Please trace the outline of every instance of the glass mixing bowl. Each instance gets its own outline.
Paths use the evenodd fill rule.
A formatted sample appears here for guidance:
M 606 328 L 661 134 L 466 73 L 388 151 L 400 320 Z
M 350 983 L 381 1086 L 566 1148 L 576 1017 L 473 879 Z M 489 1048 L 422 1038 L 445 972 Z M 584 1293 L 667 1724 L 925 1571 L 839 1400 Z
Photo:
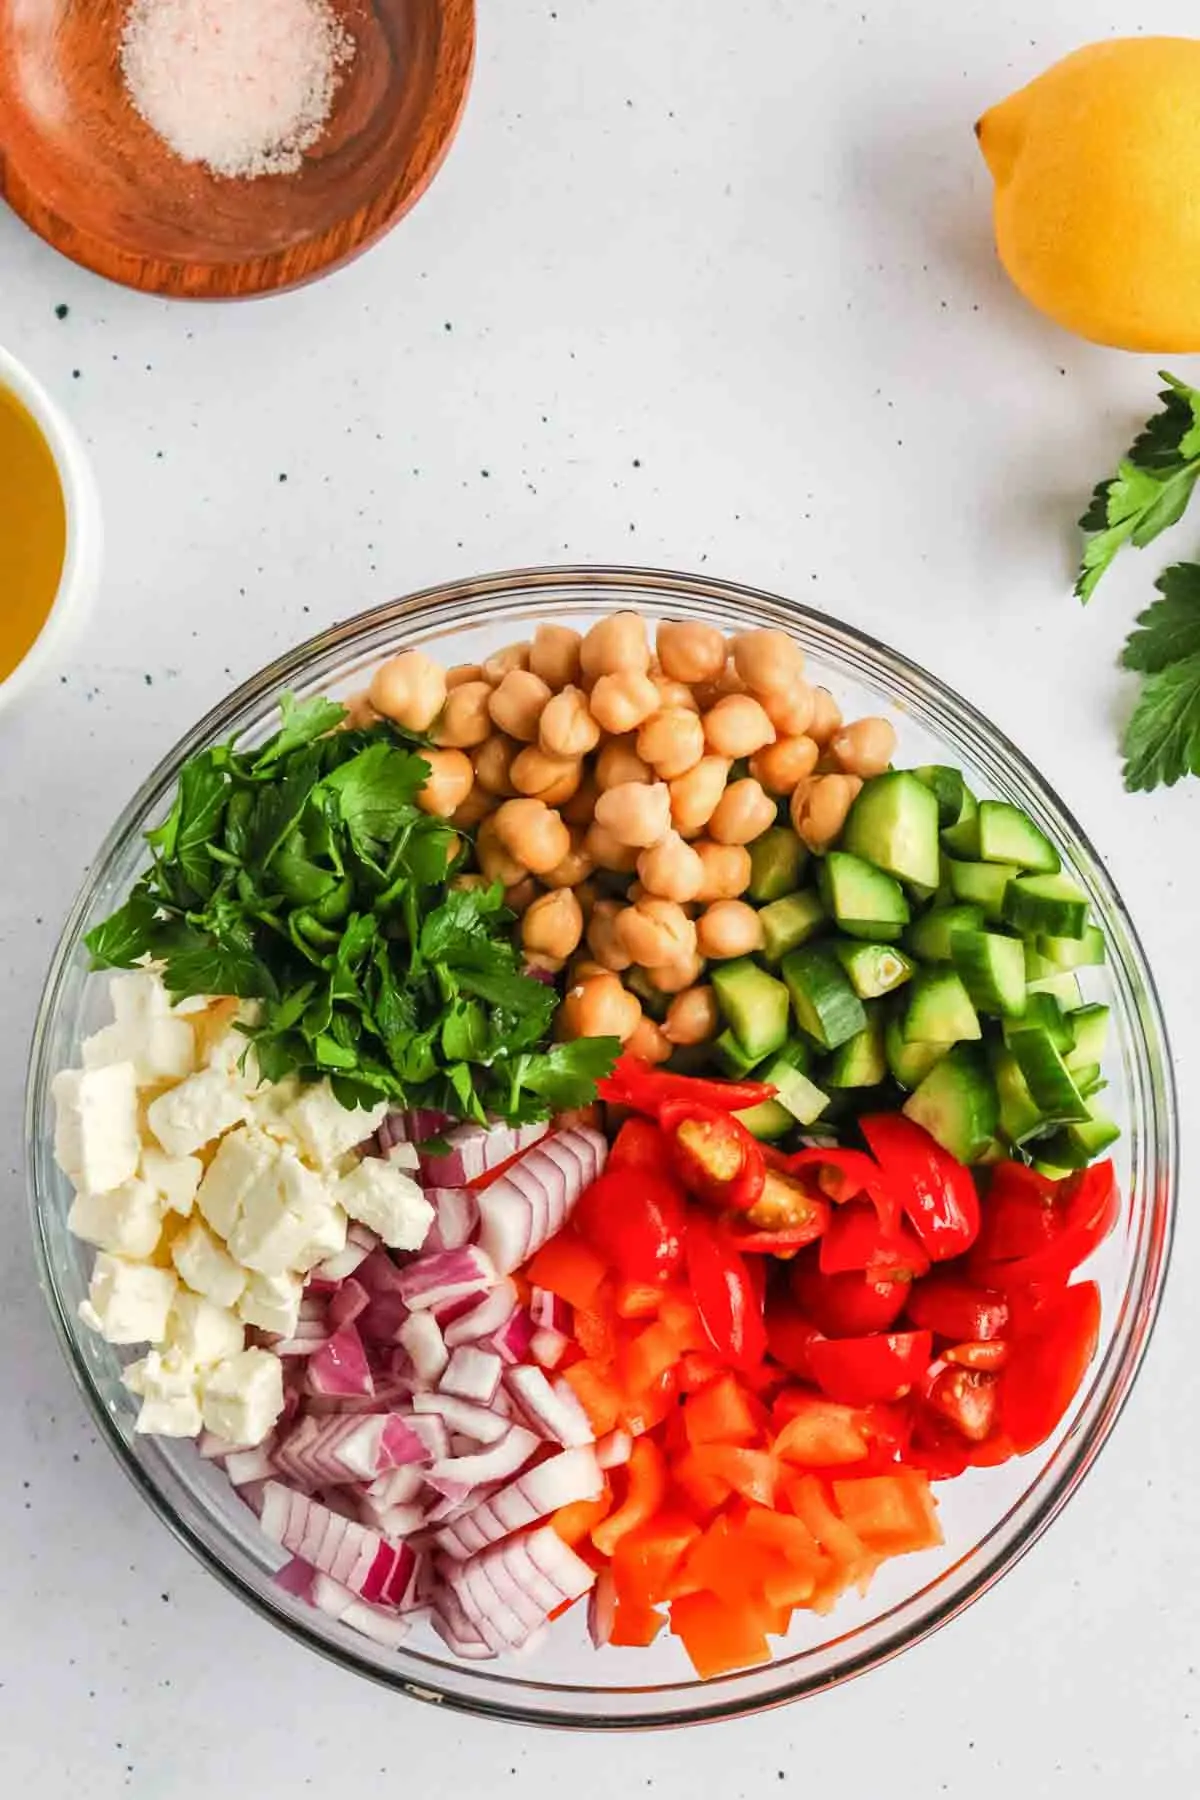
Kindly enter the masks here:
M 409 1696 L 507 1720 L 584 1727 L 657 1726 L 730 1717 L 823 1690 L 888 1659 L 956 1616 L 1003 1575 L 1043 1532 L 1083 1479 L 1116 1421 L 1144 1354 L 1162 1291 L 1174 1214 L 1177 1158 L 1175 1093 L 1159 1003 L 1135 930 L 1103 866 L 1075 820 L 1015 747 L 963 700 L 897 653 L 802 606 L 767 594 L 709 580 L 634 570 L 593 568 L 530 571 L 444 586 L 376 609 L 314 638 L 248 680 L 188 733 L 138 790 L 96 857 L 64 930 L 47 979 L 32 1050 L 27 1103 L 27 1147 L 32 1216 L 43 1284 L 58 1333 L 86 1401 L 125 1470 L 157 1513 L 211 1572 L 273 1622 L 327 1657 Z M 1089 998 L 1107 1000 L 1114 1020 L 1107 1100 L 1123 1134 L 1115 1150 L 1124 1203 L 1120 1225 L 1087 1268 L 1103 1291 L 1100 1350 L 1067 1420 L 1040 1451 L 997 1469 L 972 1472 L 939 1488 L 945 1547 L 885 1563 L 865 1597 L 847 1596 L 829 1617 L 801 1616 L 771 1665 L 701 1683 L 672 1638 L 647 1650 L 591 1649 L 578 1607 L 530 1655 L 487 1664 L 461 1664 L 422 1626 L 397 1650 L 383 1650 L 280 1590 L 271 1577 L 283 1558 L 216 1468 L 200 1459 L 192 1443 L 135 1436 L 135 1404 L 120 1382 L 121 1357 L 77 1321 L 94 1252 L 67 1232 L 68 1185 L 54 1164 L 50 1083 L 55 1071 L 78 1062 L 80 1040 L 103 1020 L 105 983 L 89 977 L 82 934 L 123 899 L 145 856 L 142 833 L 162 820 L 184 758 L 232 732 L 266 736 L 280 689 L 348 695 L 386 653 L 420 644 L 448 664 L 475 661 L 547 618 L 584 627 L 614 609 L 634 609 L 648 618 L 705 619 L 725 629 L 782 625 L 804 645 L 814 677 L 834 689 L 847 714 L 890 712 L 900 729 L 900 762 L 950 761 L 963 769 L 974 789 L 1022 806 L 1059 847 L 1103 927 L 1110 955 L 1106 969 L 1089 972 Z

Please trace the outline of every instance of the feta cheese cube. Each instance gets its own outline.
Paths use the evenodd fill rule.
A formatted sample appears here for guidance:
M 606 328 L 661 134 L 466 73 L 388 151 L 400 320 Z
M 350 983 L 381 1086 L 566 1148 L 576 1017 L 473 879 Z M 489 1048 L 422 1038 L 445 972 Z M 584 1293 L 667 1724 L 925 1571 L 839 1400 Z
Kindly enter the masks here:
M 292 1337 L 296 1332 L 304 1287 L 302 1275 L 290 1273 L 271 1275 L 252 1272 L 238 1304 L 238 1313 L 246 1323 L 283 1337 Z
M 114 974 L 109 981 L 109 994 L 114 1020 L 121 1025 L 139 1025 L 145 1020 L 157 1017 L 166 1017 L 170 1011 L 170 999 L 159 968 L 148 966 Z
M 157 1097 L 147 1109 L 148 1124 L 159 1144 L 168 1154 L 180 1157 L 193 1154 L 247 1117 L 247 1097 L 244 1089 L 219 1069 L 203 1069 L 187 1077 L 175 1087 Z
M 281 1362 L 272 1353 L 259 1348 L 251 1348 L 227 1359 L 201 1376 L 201 1408 L 204 1427 L 237 1444 L 248 1447 L 258 1444 L 270 1431 L 283 1409 L 284 1400 Z
M 158 1243 L 162 1231 L 163 1207 L 153 1188 L 143 1180 L 134 1178 L 107 1193 L 95 1194 L 82 1191 L 76 1195 L 68 1215 L 68 1227 L 77 1236 L 103 1250 L 134 1260 L 149 1258 Z
M 278 1082 L 259 1086 L 250 1098 L 249 1107 L 251 1124 L 261 1131 L 281 1141 L 295 1142 L 286 1116 L 287 1110 L 301 1093 L 301 1084 L 297 1076 L 290 1074 Z
M 99 1068 L 115 1062 L 128 1061 L 135 1065 L 138 1086 L 150 1086 L 166 1081 L 178 1081 L 191 1073 L 195 1065 L 195 1042 L 192 1028 L 185 1019 L 165 1015 L 148 1017 L 132 1023 L 114 1022 L 85 1039 L 81 1047 L 84 1067 Z
M 133 1064 L 123 1061 L 102 1068 L 62 1071 L 53 1079 L 52 1092 L 56 1107 L 55 1155 L 59 1165 L 79 1187 L 91 1194 L 106 1193 L 136 1175 L 140 1145 L 138 1133 L 136 1074 Z
M 170 1157 L 163 1152 L 147 1146 L 142 1149 L 140 1169 L 142 1179 L 150 1185 L 166 1209 L 184 1216 L 190 1214 L 204 1169 L 202 1162 L 196 1157 Z
M 79 1314 L 84 1323 L 97 1332 L 109 1343 L 119 1345 L 143 1342 L 158 1343 L 163 1338 L 170 1309 L 178 1285 L 175 1273 L 144 1262 L 134 1262 L 102 1251 L 96 1258 L 90 1282 L 88 1299 L 80 1305 Z
M 252 1044 L 244 1031 L 238 1029 L 238 1024 L 251 1024 L 258 1014 L 244 1005 L 239 1008 L 234 1022 L 228 1025 L 210 1042 L 205 1060 L 206 1066 L 222 1072 L 248 1093 L 257 1088 L 261 1078 L 256 1055 Z
M 368 1157 L 338 1182 L 334 1191 L 338 1200 L 349 1216 L 376 1232 L 390 1248 L 417 1249 L 422 1245 L 433 1221 L 434 1211 L 417 1184 L 391 1161 Z
M 230 1248 L 247 1269 L 270 1275 L 308 1268 L 345 1246 L 346 1216 L 323 1179 L 302 1164 L 292 1148 L 280 1145 L 269 1174 L 251 1185 L 243 1195 L 241 1215 L 230 1233 Z
M 176 1354 L 181 1362 L 201 1367 L 210 1366 L 240 1352 L 244 1346 L 244 1326 L 234 1313 L 199 1294 L 181 1288 L 176 1294 L 167 1323 L 166 1342 L 170 1351 Z
M 259 1183 L 271 1180 L 280 1154 L 280 1146 L 265 1134 L 239 1126 L 223 1137 L 198 1189 L 196 1204 L 209 1225 L 221 1236 L 228 1239 L 240 1217 L 247 1194 Z
M 246 1272 L 198 1218 L 193 1218 L 184 1232 L 171 1245 L 171 1256 L 180 1277 L 196 1293 L 202 1295 L 221 1307 L 233 1307 L 240 1296 L 246 1283 Z
M 202 1420 L 199 1400 L 198 1369 L 173 1349 L 164 1354 L 152 1349 L 145 1358 L 128 1366 L 122 1376 L 123 1385 L 143 1400 L 134 1429 L 139 1433 L 177 1437 L 195 1436 L 201 1428 Z
M 389 1110 L 386 1100 L 370 1110 L 344 1108 L 334 1094 L 331 1083 L 327 1080 L 308 1086 L 288 1109 L 285 1115 L 292 1134 L 306 1158 L 319 1170 L 333 1169 L 343 1156 L 360 1144 L 376 1130 Z

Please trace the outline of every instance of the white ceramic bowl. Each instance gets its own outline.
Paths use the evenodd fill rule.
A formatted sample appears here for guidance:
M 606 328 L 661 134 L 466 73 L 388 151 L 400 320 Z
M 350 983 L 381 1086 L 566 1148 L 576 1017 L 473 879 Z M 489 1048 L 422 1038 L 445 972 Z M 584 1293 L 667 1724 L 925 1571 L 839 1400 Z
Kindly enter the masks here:
M 21 662 L 0 683 L 0 711 L 30 689 L 61 650 L 97 592 L 102 564 L 103 536 L 99 497 L 89 460 L 74 426 L 40 381 L 9 352 L 0 346 L 0 388 L 13 394 L 33 419 L 51 452 L 60 480 L 66 515 L 66 548 L 58 589 L 41 631 Z

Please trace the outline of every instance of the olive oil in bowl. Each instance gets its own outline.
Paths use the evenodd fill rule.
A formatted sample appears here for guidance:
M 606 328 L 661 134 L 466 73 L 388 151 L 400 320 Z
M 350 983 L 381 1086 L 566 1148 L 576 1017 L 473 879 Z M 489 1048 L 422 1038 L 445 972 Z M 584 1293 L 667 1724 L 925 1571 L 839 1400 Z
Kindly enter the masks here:
M 63 573 L 67 539 L 67 513 L 61 481 L 52 452 L 36 421 L 12 392 L 0 384 L 0 682 L 4 681 L 22 662 L 39 637 L 55 603 Z

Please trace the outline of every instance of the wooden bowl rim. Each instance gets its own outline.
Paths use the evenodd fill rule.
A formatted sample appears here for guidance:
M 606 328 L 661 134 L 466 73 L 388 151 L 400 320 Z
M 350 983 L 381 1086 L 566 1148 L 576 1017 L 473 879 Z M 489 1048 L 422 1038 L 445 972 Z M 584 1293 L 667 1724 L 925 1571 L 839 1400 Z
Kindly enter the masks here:
M 425 192 L 439 170 L 460 125 L 473 74 L 476 45 L 476 0 L 438 0 L 441 22 L 430 92 L 446 91 L 453 98 L 438 130 L 427 143 L 423 141 L 391 186 L 381 190 L 364 209 L 374 222 L 367 228 L 364 223 L 349 246 L 338 241 L 347 226 L 344 219 L 279 251 L 240 260 L 186 260 L 145 257 L 121 248 L 94 231 L 74 224 L 41 199 L 4 144 L 3 117 L 0 111 L 0 195 L 28 227 L 59 253 L 107 280 L 162 297 L 201 301 L 264 297 L 313 282 L 354 260 L 388 233 Z M 298 273 L 290 266 L 299 253 L 303 259 Z

